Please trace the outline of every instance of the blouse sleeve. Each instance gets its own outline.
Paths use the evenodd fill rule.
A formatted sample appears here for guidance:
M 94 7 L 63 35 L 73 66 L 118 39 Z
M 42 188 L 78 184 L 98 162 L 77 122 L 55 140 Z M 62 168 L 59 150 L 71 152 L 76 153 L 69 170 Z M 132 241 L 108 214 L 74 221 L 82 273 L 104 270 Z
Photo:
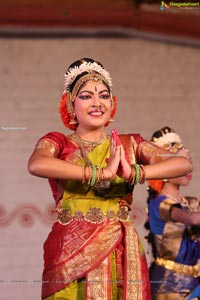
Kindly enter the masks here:
M 42 148 L 47 150 L 52 153 L 55 157 L 59 156 L 59 153 L 61 153 L 64 147 L 65 143 L 65 138 L 64 134 L 57 132 L 50 132 L 40 138 L 36 144 L 35 149 L 40 149 Z
M 120 135 L 120 139 L 124 147 L 125 153 L 128 160 L 130 164 L 135 164 L 136 162 L 142 164 L 148 164 L 150 163 L 150 159 L 153 152 L 157 147 L 153 144 L 144 139 L 140 134 L 124 134 Z
M 150 164 L 150 160 L 153 153 L 153 152 L 159 148 L 152 143 L 144 139 L 142 139 L 139 144 L 137 149 L 137 153 L 138 161 L 143 164 L 145 165 Z
M 135 150 L 136 159 L 137 163 L 140 163 L 145 165 L 150 163 L 150 159 L 153 153 L 157 148 L 157 146 L 143 138 L 140 134 L 135 134 L 132 136 L 133 142 L 133 146 Z
M 175 207 L 181 208 L 181 205 L 172 199 L 168 198 L 164 199 L 160 204 L 160 206 L 159 211 L 161 219 L 166 222 L 171 221 L 171 212 L 172 206 L 177 206 Z

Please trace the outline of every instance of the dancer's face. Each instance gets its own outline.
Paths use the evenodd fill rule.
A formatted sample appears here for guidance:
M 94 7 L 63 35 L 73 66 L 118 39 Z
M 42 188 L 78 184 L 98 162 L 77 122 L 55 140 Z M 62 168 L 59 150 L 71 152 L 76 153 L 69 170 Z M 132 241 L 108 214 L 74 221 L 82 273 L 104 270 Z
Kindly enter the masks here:
M 79 128 L 84 127 L 89 129 L 93 128 L 104 127 L 108 121 L 111 115 L 112 107 L 111 100 L 111 96 L 109 91 L 107 87 L 104 83 L 97 83 L 89 80 L 82 86 L 77 95 L 75 99 L 74 106 L 74 110 L 77 120 L 79 124 Z

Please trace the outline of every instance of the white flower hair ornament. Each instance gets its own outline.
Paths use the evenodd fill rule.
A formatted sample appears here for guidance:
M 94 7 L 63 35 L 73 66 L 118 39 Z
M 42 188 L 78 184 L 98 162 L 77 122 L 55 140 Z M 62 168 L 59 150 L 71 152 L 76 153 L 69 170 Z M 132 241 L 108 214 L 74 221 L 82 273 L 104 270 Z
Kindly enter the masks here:
M 157 146 L 161 147 L 167 144 L 173 144 L 171 143 L 181 144 L 182 142 L 180 136 L 173 132 L 169 132 L 167 133 L 162 136 L 158 138 L 156 138 L 154 137 L 153 143 L 154 142 Z
M 71 67 L 64 76 L 64 88 L 67 92 L 68 91 L 70 90 L 70 86 L 76 78 L 79 75 L 85 72 L 91 72 L 93 71 L 99 73 L 105 80 L 111 90 L 112 90 L 112 79 L 108 71 L 96 62 L 85 62 L 80 65 L 81 66 L 76 66 L 72 68 Z

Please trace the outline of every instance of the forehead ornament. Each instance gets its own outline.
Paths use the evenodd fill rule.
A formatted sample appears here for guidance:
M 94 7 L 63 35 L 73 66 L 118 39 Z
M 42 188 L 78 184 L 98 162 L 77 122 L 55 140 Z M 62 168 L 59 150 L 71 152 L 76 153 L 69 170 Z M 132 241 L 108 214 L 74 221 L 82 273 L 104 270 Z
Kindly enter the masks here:
M 101 74 L 94 73 L 92 72 L 93 73 L 88 73 L 84 75 L 78 80 L 74 86 L 74 87 L 71 93 L 70 94 L 70 98 L 71 102 L 74 102 L 75 99 L 78 93 L 78 92 L 82 86 L 86 81 L 90 81 L 95 84 L 98 84 L 103 82 L 104 81 L 105 81 Z
M 102 67 L 102 66 L 95 62 L 91 63 L 92 62 L 86 62 L 84 61 L 80 66 L 76 66 L 72 68 L 70 68 L 67 72 L 64 77 L 64 89 L 67 91 L 69 91 L 71 85 L 78 75 L 80 75 L 85 72 L 91 73 L 95 74 L 93 73 L 95 72 L 101 75 L 103 80 L 107 83 L 110 89 L 112 89 L 112 80 L 110 75 L 108 71 Z

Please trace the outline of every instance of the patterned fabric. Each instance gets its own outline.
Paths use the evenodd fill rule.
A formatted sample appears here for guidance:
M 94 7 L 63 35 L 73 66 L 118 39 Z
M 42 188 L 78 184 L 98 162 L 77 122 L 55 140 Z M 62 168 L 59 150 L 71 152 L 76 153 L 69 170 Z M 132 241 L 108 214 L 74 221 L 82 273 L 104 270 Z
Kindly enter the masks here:
M 195 227 L 187 226 L 184 223 L 174 222 L 170 219 L 170 211 L 172 206 L 175 205 L 180 208 L 189 211 L 193 210 L 191 205 L 194 202 L 199 203 L 198 199 L 191 198 L 187 200 L 185 196 L 186 203 L 183 205 L 164 195 L 158 195 L 155 199 L 151 199 L 149 203 L 150 228 L 154 236 L 154 241 L 156 253 L 156 257 L 162 258 L 162 264 L 158 265 L 161 260 L 158 259 L 158 263 L 153 263 L 150 269 L 150 275 L 153 299 L 187 299 L 188 294 L 198 285 L 198 278 L 190 275 L 190 270 L 189 266 L 195 266 L 200 258 L 200 235 L 199 228 Z M 199 204 L 196 206 L 198 211 L 200 211 Z M 181 270 L 181 266 L 185 266 L 182 271 Z
M 119 299 L 128 300 L 150 300 L 150 286 L 148 276 L 148 269 L 144 251 L 136 231 L 129 217 L 128 211 L 132 200 L 132 189 L 126 181 L 116 176 L 107 192 L 103 194 L 84 183 L 77 181 L 49 180 L 58 212 L 58 221 L 53 225 L 52 230 L 44 244 L 44 264 L 42 294 L 42 299 L 98 300 L 115 300 Z M 56 157 L 75 164 L 81 165 L 85 163 L 81 155 L 80 149 L 67 137 L 60 133 L 52 132 L 41 138 L 35 147 L 48 149 Z M 127 158 L 130 163 L 139 162 L 144 164 L 148 163 L 154 147 L 146 141 L 139 135 L 125 135 L 119 136 L 124 146 Z M 104 142 L 93 149 L 86 149 L 88 157 L 93 164 L 102 167 L 106 166 L 106 160 L 109 156 L 110 138 L 108 137 Z

